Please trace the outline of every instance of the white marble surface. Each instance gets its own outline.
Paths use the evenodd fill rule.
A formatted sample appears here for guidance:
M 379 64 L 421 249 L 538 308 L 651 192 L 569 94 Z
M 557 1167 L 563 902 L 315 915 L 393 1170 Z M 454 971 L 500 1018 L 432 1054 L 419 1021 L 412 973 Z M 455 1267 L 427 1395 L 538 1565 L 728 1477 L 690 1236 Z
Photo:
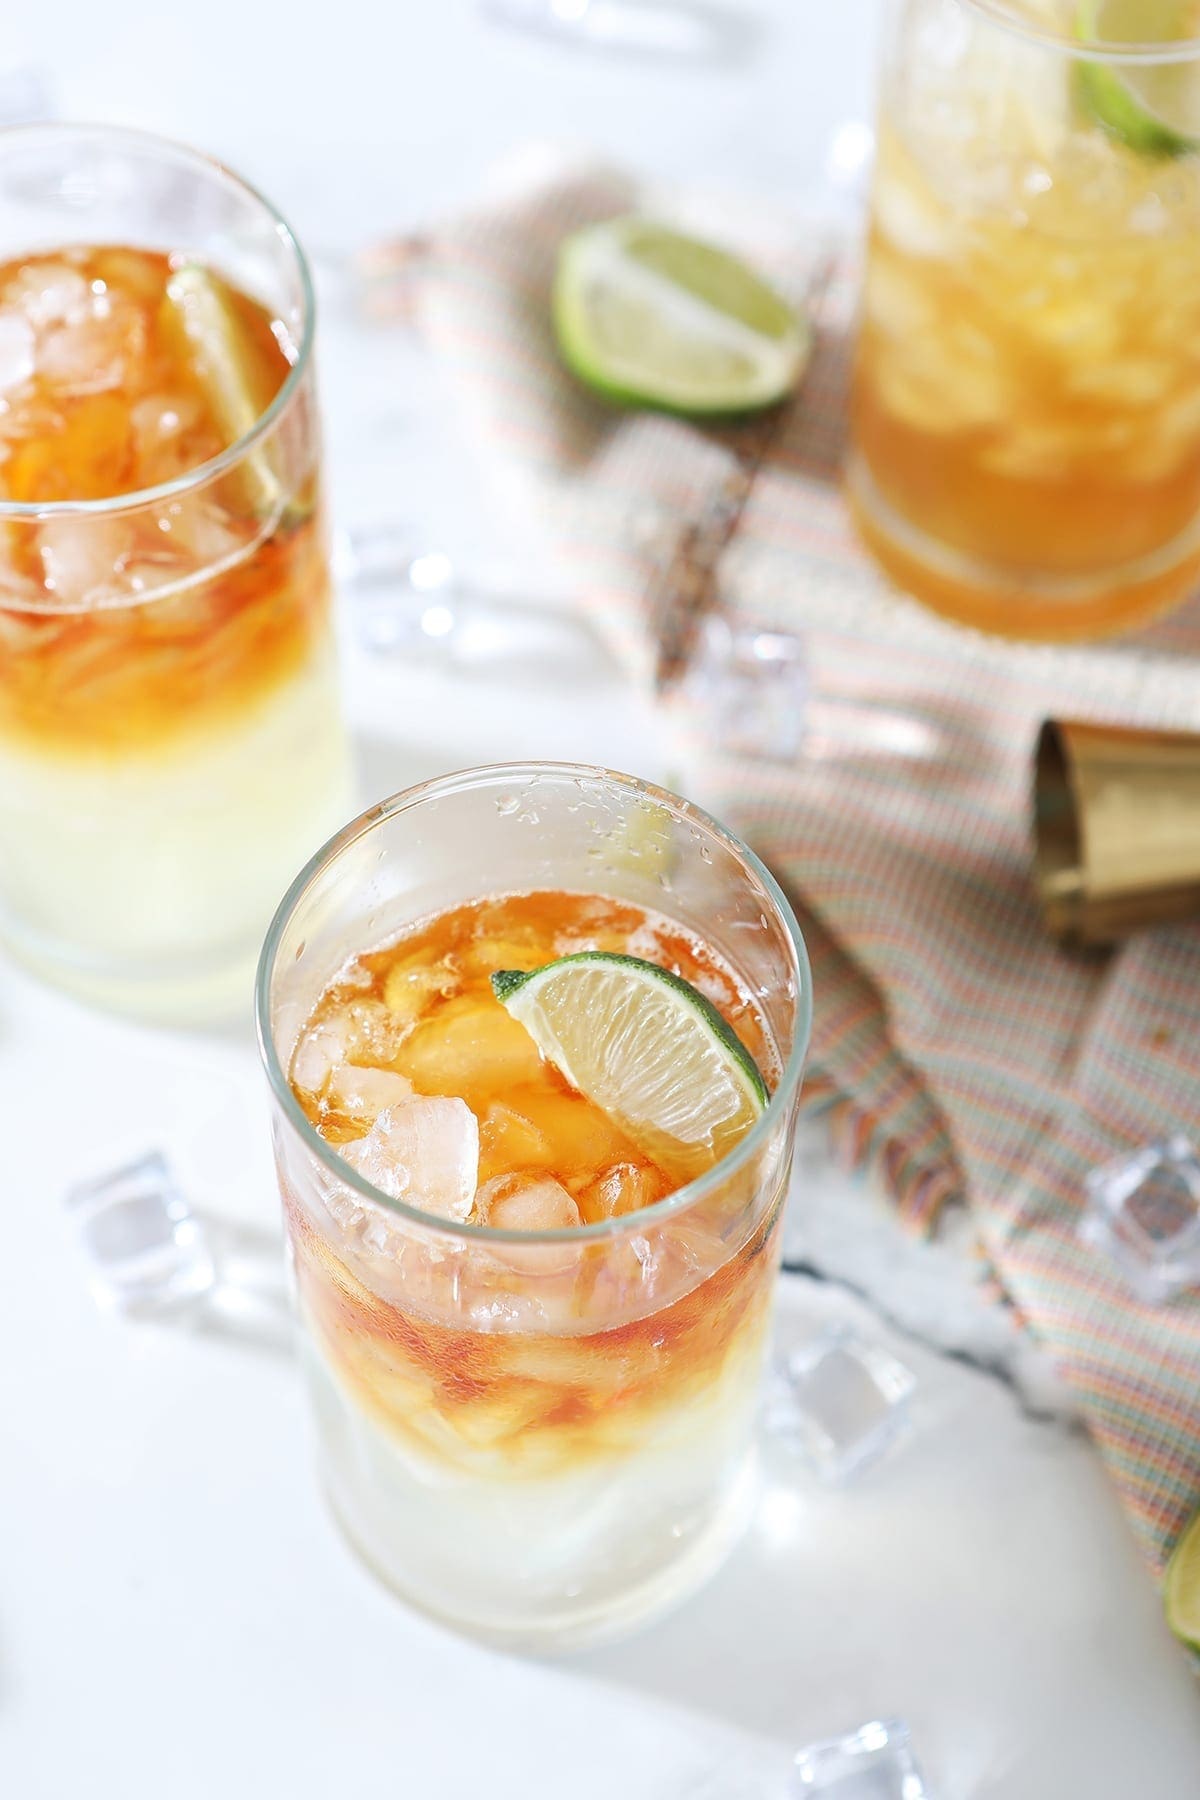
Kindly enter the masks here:
M 109 1021 L 0 967 L 0 1078 L 5 1235 L 0 1289 L 0 1791 L 16 1800 L 194 1800 L 321 1799 L 357 1789 L 434 1799 L 773 1800 L 795 1746 L 886 1712 L 907 1714 L 939 1800 L 1177 1800 L 1197 1787 L 1200 1708 L 1116 1506 L 1050 1375 L 971 1289 L 963 1247 L 906 1245 L 867 1186 L 832 1170 L 816 1131 L 804 1138 L 790 1253 L 836 1279 L 787 1279 L 782 1329 L 796 1336 L 831 1315 L 880 1333 L 919 1375 L 913 1438 L 850 1490 L 829 1494 L 777 1451 L 764 1504 L 747 1539 L 704 1594 L 627 1645 L 549 1665 L 499 1658 L 411 1617 L 374 1585 L 335 1536 L 313 1484 L 301 1396 L 285 1355 L 100 1316 L 59 1202 L 68 1182 L 154 1144 L 165 1145 L 201 1205 L 262 1232 L 276 1229 L 264 1107 L 249 1031 L 184 1035 Z M 1 58 L 47 66 L 64 111 L 165 129 L 219 151 L 279 198 L 322 260 L 326 301 L 322 353 L 334 488 L 343 520 L 406 519 L 423 541 L 527 555 L 518 533 L 490 517 L 446 421 L 436 376 L 399 334 L 355 328 L 342 296 L 338 260 L 365 236 L 413 223 L 473 193 L 490 158 L 530 133 L 590 143 L 665 176 L 789 196 L 810 177 L 830 128 L 866 103 L 875 8 L 863 0 L 826 8 L 772 0 L 738 9 L 761 26 L 756 56 L 716 70 L 639 66 L 508 37 L 481 23 L 470 0 L 382 7 L 350 0 L 324 15 L 211 0 L 201 13 L 124 0 L 99 8 L 63 0 L 7 19 Z M 672 761 L 653 720 L 602 671 L 569 699 L 534 674 L 497 685 L 374 666 L 351 650 L 346 673 L 369 797 L 443 767 L 522 754 L 595 758 L 663 775 Z M 922 1337 L 992 1365 L 1000 1377 L 927 1349 Z

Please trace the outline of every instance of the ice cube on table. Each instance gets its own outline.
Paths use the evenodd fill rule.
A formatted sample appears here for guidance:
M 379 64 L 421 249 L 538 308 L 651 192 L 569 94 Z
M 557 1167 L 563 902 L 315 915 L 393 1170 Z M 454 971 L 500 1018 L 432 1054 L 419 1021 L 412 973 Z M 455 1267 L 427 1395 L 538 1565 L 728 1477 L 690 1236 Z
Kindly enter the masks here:
M 1085 1177 L 1086 1207 L 1078 1229 L 1081 1240 L 1105 1253 L 1135 1295 L 1151 1304 L 1163 1304 L 1188 1287 L 1200 1285 L 1200 1156 L 1188 1137 L 1176 1133 L 1093 1170 Z
M 681 691 L 697 711 L 705 733 L 716 746 L 737 755 L 768 761 L 792 762 L 800 755 L 805 736 L 810 683 L 804 640 L 795 634 L 736 629 L 716 614 L 703 622 Z
M 899 1719 L 870 1721 L 846 1736 L 819 1741 L 804 1748 L 796 1754 L 789 1791 L 792 1800 L 809 1800 L 813 1796 L 827 1796 L 829 1800 L 932 1800 L 911 1747 L 910 1729 Z
M 203 1226 L 179 1188 L 164 1156 L 156 1151 L 135 1162 L 70 1190 L 66 1202 L 89 1262 L 92 1287 L 100 1301 L 127 1312 L 148 1314 L 177 1309 L 208 1293 L 216 1279 L 214 1259 Z
M 478 1178 L 479 1130 L 476 1116 L 461 1098 L 412 1096 L 382 1111 L 366 1136 L 338 1147 L 340 1156 L 384 1195 L 440 1217 L 462 1221 L 468 1217 L 474 1204 Z
M 908 1402 L 916 1382 L 910 1370 L 880 1344 L 869 1343 L 843 1326 L 831 1326 L 809 1342 L 778 1357 L 772 1372 L 765 1401 L 765 1421 L 768 1431 L 795 1444 L 821 1479 L 831 1484 L 841 1483 L 884 1453 L 908 1425 Z

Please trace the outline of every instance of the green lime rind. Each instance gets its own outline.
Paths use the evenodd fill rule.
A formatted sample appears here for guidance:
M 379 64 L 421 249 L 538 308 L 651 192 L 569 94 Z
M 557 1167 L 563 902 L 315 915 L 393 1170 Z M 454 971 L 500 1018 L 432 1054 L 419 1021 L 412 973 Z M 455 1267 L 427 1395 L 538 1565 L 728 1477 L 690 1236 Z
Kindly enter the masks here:
M 1086 113 L 1110 135 L 1138 154 L 1164 159 L 1176 158 L 1200 150 L 1200 140 L 1177 132 L 1144 109 L 1111 66 L 1085 62 L 1076 66 L 1075 77 L 1079 101 Z
M 1139 94 L 1133 83 L 1137 80 L 1154 95 L 1161 89 L 1161 101 L 1177 100 L 1193 76 L 1189 64 L 1148 65 L 1139 72 L 1132 66 L 1082 60 L 1075 66 L 1074 77 L 1077 100 L 1083 111 L 1115 139 L 1139 155 L 1161 159 L 1175 158 L 1200 151 L 1200 132 L 1190 132 L 1168 122 L 1145 93 Z M 1144 0 L 1134 0 L 1132 26 L 1139 41 L 1169 43 L 1175 40 L 1167 30 L 1174 7 L 1158 12 L 1156 4 L 1146 5 Z M 1085 43 L 1103 39 L 1104 0 L 1085 0 L 1076 17 L 1076 36 Z M 1189 99 L 1200 102 L 1200 82 Z
M 521 988 L 554 970 L 577 964 L 592 966 L 599 964 L 626 968 L 643 978 L 655 980 L 687 1001 L 719 1043 L 739 1072 L 748 1091 L 764 1109 L 770 1098 L 768 1087 L 752 1055 L 713 1003 L 683 978 L 655 963 L 623 953 L 583 951 L 564 956 L 531 971 L 502 970 L 492 973 L 490 980 L 494 996 L 504 1004 Z
M 809 326 L 774 289 L 728 251 L 631 215 L 588 227 L 567 237 L 560 246 L 552 299 L 553 322 L 561 359 L 578 380 L 611 404 L 710 419 L 743 417 L 777 404 L 794 389 L 807 363 L 811 342 Z
M 1163 1599 L 1166 1621 L 1173 1634 L 1192 1649 L 1200 1653 L 1200 1511 L 1185 1528 L 1169 1560 L 1164 1578 Z

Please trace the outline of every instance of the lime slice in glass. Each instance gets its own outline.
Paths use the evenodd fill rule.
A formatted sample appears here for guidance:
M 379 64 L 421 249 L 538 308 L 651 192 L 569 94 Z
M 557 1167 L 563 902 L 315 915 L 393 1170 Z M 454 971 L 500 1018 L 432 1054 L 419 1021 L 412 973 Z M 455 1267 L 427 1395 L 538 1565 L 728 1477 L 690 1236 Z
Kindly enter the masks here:
M 180 356 L 188 361 L 201 385 L 216 424 L 230 447 L 248 434 L 274 398 L 274 391 L 256 370 L 230 290 L 218 275 L 199 263 L 188 263 L 171 272 L 161 316 L 166 334 Z M 236 482 L 244 492 L 246 509 L 255 516 L 269 517 L 279 511 L 284 498 L 283 487 L 262 444 L 252 446 L 236 472 Z
M 1177 60 L 1114 63 L 1081 61 L 1077 74 L 1080 99 L 1086 111 L 1113 136 L 1141 154 L 1172 158 L 1200 149 L 1200 52 Z M 1113 47 L 1183 44 L 1200 37 L 1200 7 L 1195 0 L 1083 0 L 1075 22 L 1079 38 Z
M 796 386 L 810 353 L 811 329 L 779 295 L 732 254 L 639 217 L 624 217 L 584 229 L 568 237 L 560 247 L 553 299 L 554 322 L 562 358 L 578 378 L 609 401 L 703 416 L 747 413 L 777 403 Z
M 578 1091 L 606 1112 L 637 1145 L 675 1177 L 686 1180 L 711 1166 L 746 1134 L 768 1104 L 768 1090 L 753 1057 L 710 1001 L 683 979 L 653 963 L 621 953 L 583 952 L 566 956 L 531 972 L 503 970 L 490 977 L 494 994 L 531 1035 L 542 1053 Z
M 1194 1650 L 1200 1651 L 1200 1513 L 1196 1513 L 1184 1531 L 1168 1563 L 1164 1585 L 1164 1609 L 1168 1626 L 1175 1635 Z

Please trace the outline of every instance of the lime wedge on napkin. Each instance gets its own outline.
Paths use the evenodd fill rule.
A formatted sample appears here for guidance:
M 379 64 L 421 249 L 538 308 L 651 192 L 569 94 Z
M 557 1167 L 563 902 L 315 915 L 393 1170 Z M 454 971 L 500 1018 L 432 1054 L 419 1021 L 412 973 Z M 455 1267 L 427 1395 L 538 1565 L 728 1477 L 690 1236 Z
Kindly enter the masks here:
M 796 385 L 807 361 L 812 338 L 807 322 L 749 268 L 726 251 L 637 216 L 603 222 L 570 235 L 560 247 L 553 299 L 554 323 L 562 359 L 578 378 L 609 401 L 700 416 L 746 413 L 778 403 Z
M 1196 1513 L 1184 1531 L 1168 1563 L 1164 1585 L 1164 1609 L 1168 1626 L 1174 1634 L 1193 1649 L 1200 1652 L 1200 1513 Z
M 1104 63 L 1084 60 L 1078 67 L 1078 93 L 1087 112 L 1111 135 L 1145 156 L 1174 157 L 1200 149 L 1200 54 L 1177 61 Z M 1200 37 L 1200 9 L 1195 0 L 1084 0 L 1076 19 L 1077 35 L 1082 39 L 1112 45 L 1115 50 L 1127 45 L 1169 45 Z
M 753 1057 L 710 1001 L 683 979 L 653 963 L 621 953 L 583 952 L 566 956 L 531 972 L 504 970 L 490 976 L 494 994 L 571 1084 L 607 1113 L 635 1143 L 673 1174 L 685 1180 L 711 1166 L 745 1135 L 769 1103 L 766 1085 Z

